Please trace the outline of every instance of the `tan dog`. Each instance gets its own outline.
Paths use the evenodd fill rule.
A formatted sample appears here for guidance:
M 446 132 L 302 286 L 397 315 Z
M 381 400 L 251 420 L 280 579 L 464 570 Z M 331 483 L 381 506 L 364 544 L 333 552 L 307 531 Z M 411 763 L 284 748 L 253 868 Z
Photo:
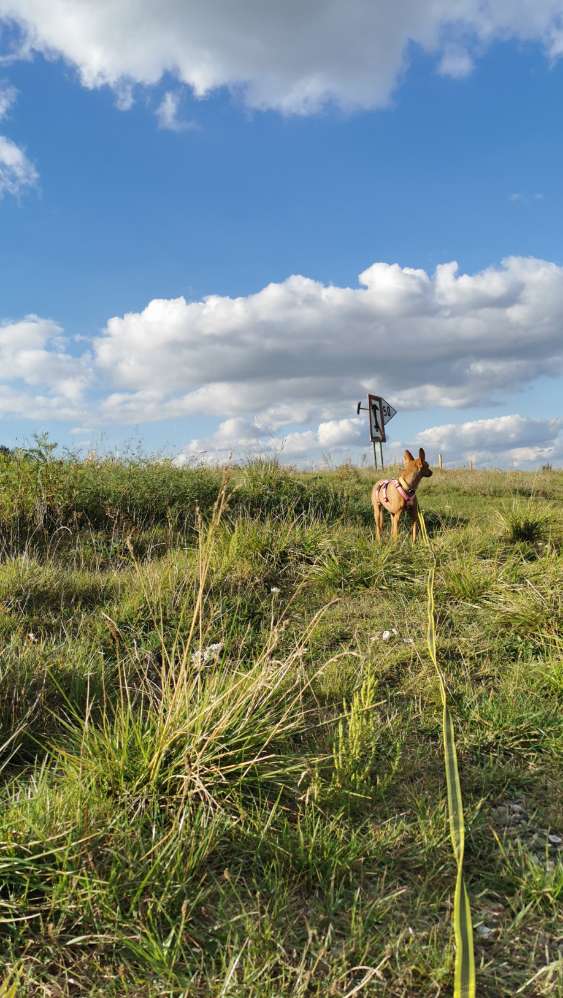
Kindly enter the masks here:
M 387 509 L 391 516 L 391 536 L 394 541 L 398 538 L 399 521 L 404 510 L 409 510 L 412 522 L 412 541 L 416 540 L 418 525 L 418 507 L 415 492 L 422 478 L 432 476 L 432 472 L 426 461 L 424 449 L 420 448 L 418 459 L 415 459 L 409 450 L 404 451 L 404 467 L 402 475 L 397 479 L 383 479 L 376 483 L 372 490 L 371 498 L 374 514 L 377 540 L 381 541 L 381 532 L 383 528 L 383 510 Z

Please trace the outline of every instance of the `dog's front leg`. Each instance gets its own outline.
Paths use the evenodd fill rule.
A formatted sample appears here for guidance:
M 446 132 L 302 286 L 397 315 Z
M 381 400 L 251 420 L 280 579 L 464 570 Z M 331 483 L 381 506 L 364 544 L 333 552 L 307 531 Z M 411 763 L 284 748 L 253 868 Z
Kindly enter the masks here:
M 392 541 L 397 541 L 398 537 L 398 533 L 399 523 L 401 515 L 402 510 L 400 510 L 391 514 L 392 517 L 391 534 Z
M 412 503 L 410 509 L 410 514 L 412 522 L 411 533 L 412 538 L 412 542 L 415 543 L 417 538 L 418 530 L 418 509 L 416 499 Z

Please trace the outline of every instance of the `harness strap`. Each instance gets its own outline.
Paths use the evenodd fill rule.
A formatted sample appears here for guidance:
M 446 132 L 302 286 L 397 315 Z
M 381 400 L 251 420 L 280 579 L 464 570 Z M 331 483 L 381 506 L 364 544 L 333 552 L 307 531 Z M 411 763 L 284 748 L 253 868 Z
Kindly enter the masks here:
M 390 480 L 382 480 L 376 484 L 378 501 L 382 502 L 383 506 L 388 504 L 387 488 Z M 383 499 L 380 499 L 380 494 L 382 489 L 384 489 Z
M 394 486 L 407 505 L 413 504 L 415 497 L 415 491 L 409 488 L 406 482 L 400 478 L 391 480 L 385 479 L 377 483 L 377 495 L 378 501 L 382 503 L 385 507 L 389 507 L 389 501 L 387 491 L 390 484 Z M 380 499 L 380 494 L 383 489 L 383 495 Z
M 399 493 L 408 505 L 415 500 L 415 491 L 409 487 L 409 485 L 405 482 L 403 478 L 399 477 L 395 484 Z

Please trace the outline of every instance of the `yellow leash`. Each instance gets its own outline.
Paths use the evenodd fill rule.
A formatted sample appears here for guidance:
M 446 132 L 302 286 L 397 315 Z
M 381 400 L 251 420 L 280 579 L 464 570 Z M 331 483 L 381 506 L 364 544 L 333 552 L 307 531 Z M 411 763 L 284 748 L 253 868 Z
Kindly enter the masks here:
M 427 584 L 427 610 L 428 614 L 427 643 L 430 658 L 438 676 L 443 710 L 442 723 L 450 834 L 457 867 L 457 873 L 454 899 L 453 922 L 456 948 L 455 957 L 454 998 L 476 998 L 476 981 L 472 923 L 469 896 L 465 885 L 463 871 L 465 835 L 463 804 L 457 759 L 454 728 L 448 704 L 446 683 L 437 659 L 436 642 L 434 586 L 435 567 L 433 563 L 429 570 Z M 431 545 L 422 514 L 419 510 L 418 518 L 422 537 L 431 550 Z

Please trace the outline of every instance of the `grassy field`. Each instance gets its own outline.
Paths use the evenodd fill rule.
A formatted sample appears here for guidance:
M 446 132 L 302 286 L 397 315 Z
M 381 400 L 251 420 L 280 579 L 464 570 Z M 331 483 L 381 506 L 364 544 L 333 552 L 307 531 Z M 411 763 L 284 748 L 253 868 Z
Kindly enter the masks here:
M 451 923 L 455 868 L 449 837 L 441 736 L 440 690 L 426 647 L 426 583 L 429 564 L 436 563 L 437 651 L 453 710 L 466 818 L 466 874 L 474 922 L 478 996 L 563 994 L 560 906 L 563 879 L 561 785 L 562 732 L 561 545 L 563 538 L 563 473 L 436 472 L 419 493 L 432 544 L 375 545 L 369 500 L 370 474 L 347 466 L 327 473 L 294 474 L 264 462 L 220 472 L 139 461 L 86 463 L 0 457 L 0 780 L 0 995 L 255 996 L 443 996 L 452 994 L 453 949 Z

